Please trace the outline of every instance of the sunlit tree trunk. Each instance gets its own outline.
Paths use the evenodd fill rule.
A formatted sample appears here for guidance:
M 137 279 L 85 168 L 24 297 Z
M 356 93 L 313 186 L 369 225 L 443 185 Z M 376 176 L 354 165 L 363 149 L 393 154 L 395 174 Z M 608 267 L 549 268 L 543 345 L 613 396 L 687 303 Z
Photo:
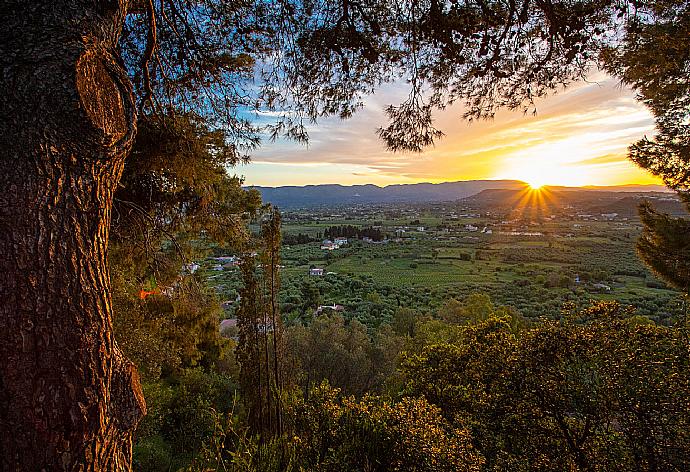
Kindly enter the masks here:
M 3 2 L 3 27 L 0 34 L 1 91 L 0 190 L 0 470 L 126 470 L 130 468 L 132 433 L 146 409 L 135 368 L 119 351 L 112 335 L 112 312 L 107 260 L 107 249 L 112 199 L 136 126 L 130 84 L 114 53 L 127 6 L 126 1 L 17 1 Z

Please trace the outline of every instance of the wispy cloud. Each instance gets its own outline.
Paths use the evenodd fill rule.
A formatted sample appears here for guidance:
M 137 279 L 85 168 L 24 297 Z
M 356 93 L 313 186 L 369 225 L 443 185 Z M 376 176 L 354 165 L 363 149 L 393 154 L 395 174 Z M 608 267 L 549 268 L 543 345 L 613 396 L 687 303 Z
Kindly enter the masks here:
M 486 178 L 523 178 L 530 172 L 543 172 L 551 184 L 610 184 L 656 181 L 625 159 L 627 146 L 645 135 L 653 134 L 653 121 L 648 111 L 636 101 L 631 92 L 620 87 L 616 80 L 599 75 L 596 83 L 582 83 L 537 103 L 537 116 L 524 116 L 520 113 L 503 111 L 492 121 L 469 123 L 461 119 L 461 107 L 452 107 L 438 114 L 437 124 L 447 135 L 433 147 L 420 155 L 394 154 L 386 150 L 374 131 L 387 123 L 383 108 L 388 104 L 399 102 L 404 95 L 403 85 L 389 86 L 366 100 L 366 107 L 348 121 L 330 118 L 308 128 L 312 139 L 308 147 L 288 142 L 267 143 L 254 156 L 253 164 L 235 169 L 237 173 L 246 174 L 248 183 L 263 184 L 307 184 L 333 182 L 348 183 L 389 183 L 422 181 L 441 181 Z

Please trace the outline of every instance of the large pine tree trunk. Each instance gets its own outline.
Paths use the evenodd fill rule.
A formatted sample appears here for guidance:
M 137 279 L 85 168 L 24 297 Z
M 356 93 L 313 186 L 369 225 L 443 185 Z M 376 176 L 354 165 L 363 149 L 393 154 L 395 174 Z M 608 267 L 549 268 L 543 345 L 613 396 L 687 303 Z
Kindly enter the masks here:
M 0 127 L 0 470 L 126 470 L 130 468 L 132 433 L 145 409 L 135 367 L 119 352 L 113 337 L 107 249 L 112 200 L 135 129 L 135 114 L 129 82 L 114 53 L 127 6 L 125 1 L 17 0 L 1 4 L 3 28 L 0 32 Z

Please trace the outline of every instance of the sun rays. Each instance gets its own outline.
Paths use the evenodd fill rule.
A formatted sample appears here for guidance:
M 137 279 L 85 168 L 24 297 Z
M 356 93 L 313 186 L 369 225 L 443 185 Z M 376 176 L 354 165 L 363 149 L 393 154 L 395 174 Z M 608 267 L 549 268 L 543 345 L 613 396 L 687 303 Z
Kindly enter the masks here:
M 513 209 L 511 213 L 511 218 L 532 221 L 542 221 L 551 215 L 558 201 L 558 194 L 554 192 L 547 186 L 536 182 L 526 182 L 526 186 L 523 190 L 517 193 L 511 204 Z

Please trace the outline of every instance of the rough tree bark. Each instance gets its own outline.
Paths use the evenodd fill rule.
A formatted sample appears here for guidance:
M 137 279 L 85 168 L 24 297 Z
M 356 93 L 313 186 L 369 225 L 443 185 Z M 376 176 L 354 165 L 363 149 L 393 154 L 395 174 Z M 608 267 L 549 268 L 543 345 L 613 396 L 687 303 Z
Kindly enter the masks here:
M 0 469 L 29 471 L 50 470 L 128 470 L 131 466 L 132 433 L 146 409 L 135 368 L 119 351 L 112 334 L 110 286 L 106 259 L 112 197 L 137 126 L 130 84 L 117 58 L 116 47 L 128 1 L 9 0 L 0 4 L 3 27 L 0 33 L 0 128 Z

